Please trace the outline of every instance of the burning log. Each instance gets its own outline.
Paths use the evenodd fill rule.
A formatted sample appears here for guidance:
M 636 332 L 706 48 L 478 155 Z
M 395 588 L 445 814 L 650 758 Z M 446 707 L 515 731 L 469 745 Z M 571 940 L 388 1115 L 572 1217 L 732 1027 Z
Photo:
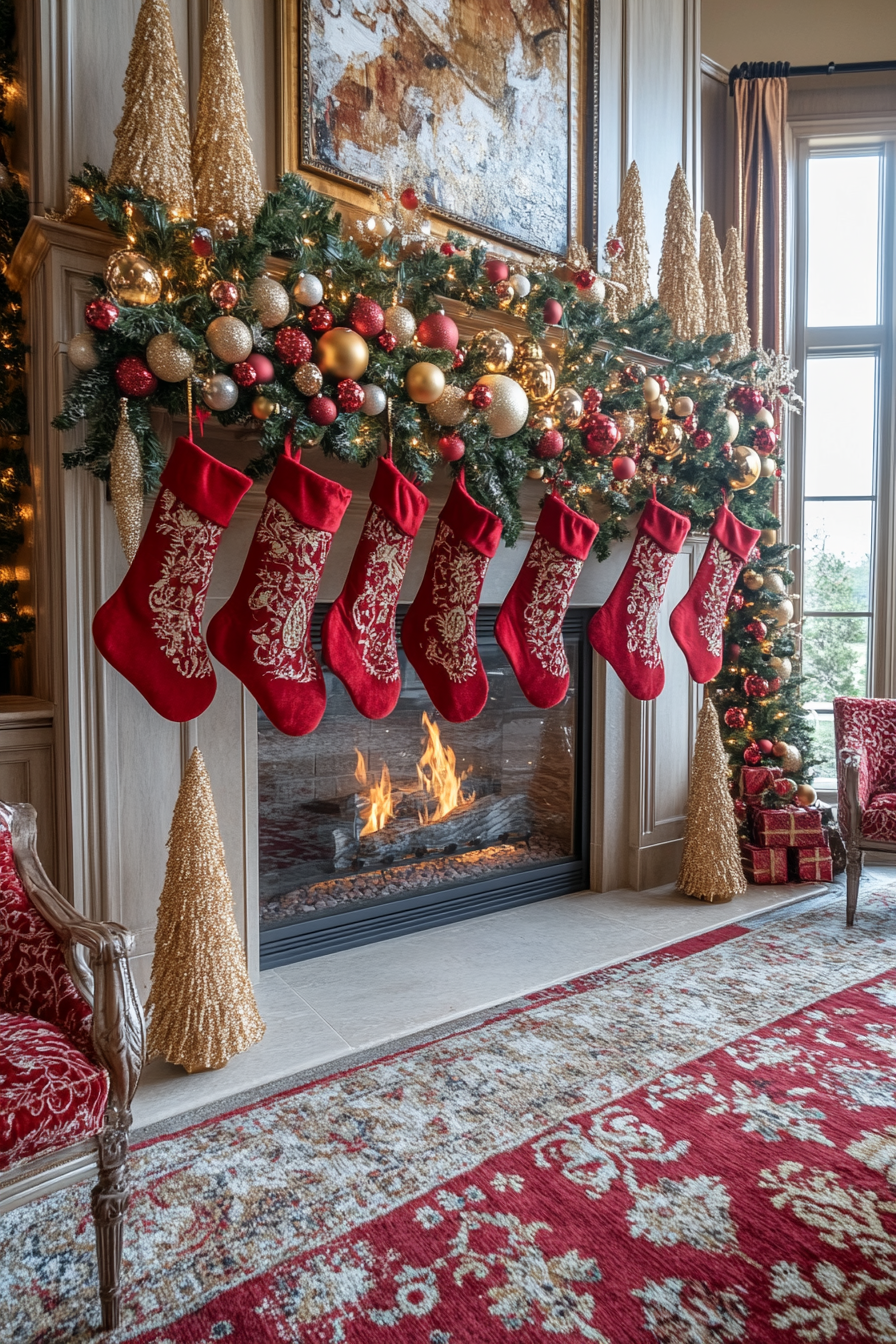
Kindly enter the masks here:
M 418 815 L 394 817 L 374 833 L 361 834 L 359 828 L 339 827 L 333 830 L 335 867 L 337 871 L 348 868 L 357 860 L 380 865 L 433 852 L 452 852 L 457 849 L 482 848 L 509 835 L 526 836 L 532 827 L 532 809 L 527 795 L 517 794 L 505 796 L 492 794 L 480 797 L 459 806 L 443 819 L 422 824 Z

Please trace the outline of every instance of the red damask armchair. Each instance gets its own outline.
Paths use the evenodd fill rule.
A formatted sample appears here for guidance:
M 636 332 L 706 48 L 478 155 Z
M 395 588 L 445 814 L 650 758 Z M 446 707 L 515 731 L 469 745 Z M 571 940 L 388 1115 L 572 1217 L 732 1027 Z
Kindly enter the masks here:
M 896 852 L 896 700 L 853 698 L 842 697 L 833 701 L 838 781 L 838 815 L 840 829 L 847 853 L 847 927 L 854 922 L 865 851 Z
M 119 1322 L 122 1239 L 128 1196 L 127 1161 L 131 1102 L 145 1058 L 145 1026 L 127 959 L 132 936 L 120 925 L 94 923 L 81 916 L 52 886 L 36 854 L 36 814 L 31 806 L 0 804 L 0 1214 L 98 1172 L 92 1198 L 98 1259 L 103 1330 L 114 1328 Z

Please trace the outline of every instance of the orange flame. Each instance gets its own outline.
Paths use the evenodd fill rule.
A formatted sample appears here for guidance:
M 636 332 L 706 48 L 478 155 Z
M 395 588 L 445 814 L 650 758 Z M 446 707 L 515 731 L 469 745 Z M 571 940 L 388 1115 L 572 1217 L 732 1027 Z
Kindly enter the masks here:
M 417 765 L 418 786 L 434 798 L 436 805 L 431 815 L 426 808 L 417 814 L 422 826 L 443 819 L 459 806 L 473 802 L 475 798 L 475 792 L 468 796 L 462 794 L 461 785 L 470 770 L 457 774 L 455 753 L 450 746 L 443 746 L 439 729 L 424 712 L 421 720 L 427 733 L 424 752 Z
M 383 829 L 389 820 L 394 817 L 391 781 L 388 767 L 384 762 L 379 782 L 373 781 L 367 792 L 367 810 L 361 814 L 365 823 L 360 833 L 361 836 L 372 834 Z M 359 762 L 356 775 L 362 783 L 366 782 L 366 771 L 363 781 L 358 775 L 358 769 L 363 768 L 363 760 L 358 752 Z

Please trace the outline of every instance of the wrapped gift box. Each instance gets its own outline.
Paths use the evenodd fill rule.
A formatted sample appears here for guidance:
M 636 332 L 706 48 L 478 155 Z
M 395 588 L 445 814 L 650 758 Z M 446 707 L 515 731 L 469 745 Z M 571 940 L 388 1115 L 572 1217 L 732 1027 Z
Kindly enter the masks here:
M 798 882 L 811 882 L 816 881 L 829 882 L 833 880 L 833 866 L 831 850 L 825 844 L 811 848 L 790 847 L 787 851 L 789 862 L 789 872 L 791 880 Z
M 743 766 L 740 772 L 739 787 L 741 796 L 748 800 L 752 796 L 758 797 L 765 789 L 770 787 L 775 779 L 783 776 L 783 770 L 778 767 L 756 766 L 758 767 Z
M 809 808 L 786 807 L 777 809 L 761 808 L 754 810 L 752 818 L 754 842 L 759 845 L 775 847 L 792 847 L 810 849 L 825 845 L 820 814 L 817 810 Z
M 741 849 L 744 873 L 748 882 L 767 885 L 785 883 L 788 879 L 788 852 L 786 848 L 776 847 L 766 847 L 743 843 Z

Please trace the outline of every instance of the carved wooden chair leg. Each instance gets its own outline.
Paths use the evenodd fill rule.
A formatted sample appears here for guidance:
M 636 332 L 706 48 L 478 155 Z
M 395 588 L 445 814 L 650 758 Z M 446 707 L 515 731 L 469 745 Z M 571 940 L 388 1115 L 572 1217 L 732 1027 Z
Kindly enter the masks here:
M 128 1133 L 131 1123 L 130 1110 L 107 1115 L 107 1122 L 99 1137 L 99 1179 L 92 1192 L 92 1208 L 95 1228 L 100 1287 L 102 1326 L 103 1331 L 115 1329 L 119 1325 L 121 1292 L 120 1277 L 124 1224 L 129 1195 L 128 1162 Z
M 847 853 L 847 890 L 846 923 L 847 928 L 853 926 L 856 911 L 864 857 L 862 850 L 850 848 Z

